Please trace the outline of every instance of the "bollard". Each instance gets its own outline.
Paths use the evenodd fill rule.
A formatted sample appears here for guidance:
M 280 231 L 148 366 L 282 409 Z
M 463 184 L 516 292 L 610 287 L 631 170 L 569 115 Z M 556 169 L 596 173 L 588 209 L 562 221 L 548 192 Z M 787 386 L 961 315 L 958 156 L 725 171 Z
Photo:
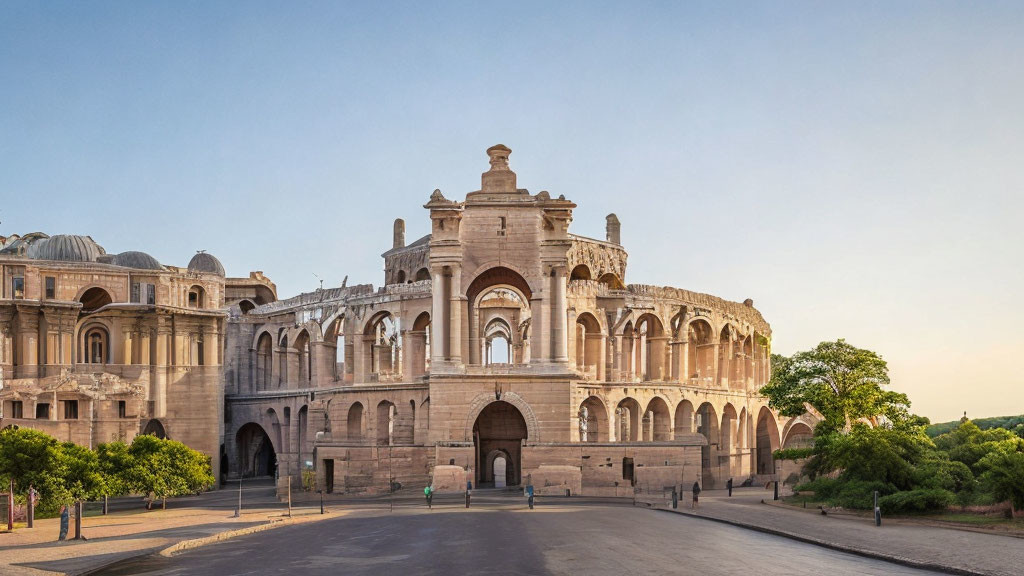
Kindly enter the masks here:
M 242 506 L 242 481 L 240 477 L 239 479 L 238 500 L 238 504 L 236 510 L 235 516 L 234 517 L 238 518 L 241 516 Z
M 874 509 L 875 523 L 876 527 L 881 527 L 881 514 L 880 509 L 878 503 L 878 491 L 874 491 Z
M 108 505 L 109 507 L 108 500 L 108 496 L 104 495 L 103 509 L 102 513 L 104 516 L 109 514 L 108 513 L 109 510 Z
M 675 487 L 673 487 L 672 492 L 672 508 L 674 509 L 678 509 L 678 493 Z
M 322 489 L 318 492 L 320 492 L 320 513 L 323 515 L 325 513 L 324 508 L 324 502 L 323 489 Z
M 467 490 L 466 493 L 466 501 L 465 506 L 467 509 L 470 508 L 470 503 L 471 495 L 469 490 Z
M 14 482 L 13 477 L 10 482 L 10 491 L 8 495 L 8 517 L 7 521 L 8 527 L 8 531 L 13 531 L 14 507 Z
M 774 493 L 773 500 L 778 501 L 779 499 L 779 490 L 778 481 L 774 481 Z
M 288 507 L 287 514 L 290 519 L 292 516 L 292 510 L 291 487 L 291 476 L 287 476 L 287 501 Z
M 30 484 L 30 488 L 27 501 L 27 528 L 34 528 L 34 510 L 36 495 L 34 488 Z
M 528 498 L 528 501 L 529 509 L 534 509 L 534 495 L 531 493 Z
M 74 539 L 79 540 L 83 539 L 81 531 L 82 509 L 83 511 L 82 501 L 78 500 L 75 504 L 75 534 Z

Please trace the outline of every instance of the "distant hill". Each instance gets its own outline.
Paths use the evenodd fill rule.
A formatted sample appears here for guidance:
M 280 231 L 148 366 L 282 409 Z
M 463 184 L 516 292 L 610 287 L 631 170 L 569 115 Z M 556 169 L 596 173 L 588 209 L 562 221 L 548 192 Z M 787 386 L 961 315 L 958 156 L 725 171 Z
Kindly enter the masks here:
M 1009 416 L 972 419 L 973 423 L 983 430 L 994 428 L 1004 428 L 1013 431 L 1024 439 L 1024 415 Z M 933 437 L 949 432 L 959 424 L 959 420 L 948 422 L 933 424 L 926 428 L 926 432 L 929 437 Z

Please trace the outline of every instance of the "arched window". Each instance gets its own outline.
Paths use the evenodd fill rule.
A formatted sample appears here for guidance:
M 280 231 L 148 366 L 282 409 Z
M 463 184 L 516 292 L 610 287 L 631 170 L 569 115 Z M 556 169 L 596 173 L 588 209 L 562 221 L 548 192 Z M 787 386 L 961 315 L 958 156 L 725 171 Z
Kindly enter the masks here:
M 511 352 L 512 333 L 511 329 L 505 320 L 501 318 L 495 318 L 489 323 L 485 329 L 483 345 L 484 345 L 483 356 L 485 365 L 498 364 L 510 364 Z
M 421 268 L 416 272 L 415 279 L 417 282 L 431 279 L 430 273 L 428 269 L 424 267 L 425 268 Z
M 205 291 L 201 286 L 195 285 L 190 288 L 187 295 L 187 307 L 190 308 L 200 309 L 205 308 Z
M 86 330 L 83 339 L 82 363 L 93 364 L 106 364 L 110 362 L 109 339 L 107 330 L 103 327 L 95 326 Z
M 368 323 L 364 340 L 366 344 L 364 354 L 368 354 L 365 365 L 369 367 L 369 372 L 378 379 L 401 373 L 402 367 L 402 350 L 400 334 L 400 322 L 389 313 L 385 312 L 376 316 Z

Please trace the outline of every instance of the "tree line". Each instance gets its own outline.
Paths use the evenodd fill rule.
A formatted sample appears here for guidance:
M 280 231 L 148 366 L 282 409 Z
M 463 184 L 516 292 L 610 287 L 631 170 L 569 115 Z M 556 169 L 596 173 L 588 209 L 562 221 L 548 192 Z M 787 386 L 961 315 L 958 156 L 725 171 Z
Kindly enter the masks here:
M 149 435 L 136 436 L 130 444 L 118 441 L 98 445 L 95 450 L 69 442 L 62 442 L 40 431 L 13 427 L 0 431 L 0 490 L 8 490 L 12 479 L 17 500 L 23 504 L 31 487 L 38 493 L 37 515 L 44 517 L 57 514 L 62 506 L 79 501 L 95 500 L 104 496 L 119 496 L 132 494 L 151 495 L 159 499 L 195 493 L 209 488 L 214 484 L 209 457 L 178 442 Z
M 984 430 L 966 418 L 933 439 L 926 432 L 929 419 L 912 414 L 908 396 L 888 390 L 889 378 L 886 362 L 875 352 L 854 347 L 843 340 L 820 343 L 816 348 L 786 357 L 773 354 L 771 381 L 760 391 L 783 416 L 796 417 L 812 409 L 822 416 L 814 430 L 812 448 L 776 451 L 777 458 L 804 461 L 802 472 L 808 480 L 794 487 L 797 492 L 813 492 L 816 500 L 844 508 L 871 509 L 875 490 L 879 493 L 883 512 L 938 511 L 956 505 L 989 505 L 1009 501 L 1012 514 L 1024 509 L 1024 438 L 1002 427 Z

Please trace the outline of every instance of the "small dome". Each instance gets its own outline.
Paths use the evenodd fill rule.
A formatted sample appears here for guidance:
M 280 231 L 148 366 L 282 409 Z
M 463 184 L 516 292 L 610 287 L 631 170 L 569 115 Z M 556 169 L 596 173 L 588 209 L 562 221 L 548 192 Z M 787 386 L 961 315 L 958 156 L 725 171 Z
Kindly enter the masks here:
M 99 256 L 105 254 L 105 250 L 88 236 L 72 235 L 55 235 L 48 238 L 38 240 L 28 245 L 26 252 L 28 258 L 38 260 L 62 261 L 95 262 Z
M 0 254 L 24 256 L 29 246 L 34 242 L 47 239 L 49 236 L 40 232 L 33 232 L 20 237 L 13 237 L 8 238 L 7 244 L 0 250 Z
M 153 257 L 146 253 L 138 251 L 126 251 L 114 256 L 111 263 L 115 265 L 129 268 L 151 270 L 164 270 L 163 266 Z
M 220 276 L 226 276 L 225 269 L 219 260 L 211 254 L 203 252 L 199 252 L 191 259 L 188 265 L 188 271 L 214 274 Z

